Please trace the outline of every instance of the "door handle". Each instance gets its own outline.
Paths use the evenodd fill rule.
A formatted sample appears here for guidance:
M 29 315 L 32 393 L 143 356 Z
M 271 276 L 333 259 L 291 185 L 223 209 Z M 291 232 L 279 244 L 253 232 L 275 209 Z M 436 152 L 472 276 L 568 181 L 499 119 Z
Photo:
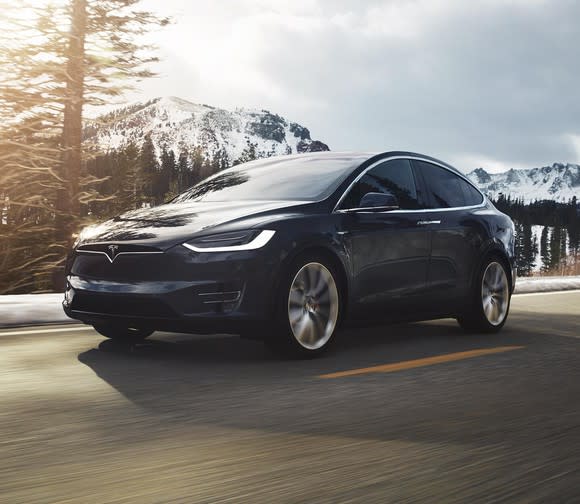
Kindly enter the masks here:
M 441 222 L 441 220 L 419 220 L 421 221 L 417 221 L 417 225 L 423 225 L 440 224 Z

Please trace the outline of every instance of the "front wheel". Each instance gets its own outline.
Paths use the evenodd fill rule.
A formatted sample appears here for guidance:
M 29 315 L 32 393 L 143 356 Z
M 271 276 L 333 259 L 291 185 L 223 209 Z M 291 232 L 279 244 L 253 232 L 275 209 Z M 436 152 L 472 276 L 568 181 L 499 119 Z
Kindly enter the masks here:
M 478 332 L 491 333 L 498 332 L 506 322 L 509 311 L 511 298 L 510 285 L 505 266 L 496 258 L 492 257 L 485 261 L 480 272 L 472 297 L 471 305 L 462 316 L 458 317 L 458 322 L 463 329 L 469 332 Z
M 152 334 L 154 331 L 149 329 L 133 327 L 129 327 L 112 324 L 96 324 L 92 326 L 98 333 L 112 340 L 124 343 L 139 343 Z
M 282 351 L 287 355 L 303 357 L 314 357 L 326 351 L 332 345 L 340 320 L 342 303 L 338 273 L 332 263 L 325 258 L 314 256 L 305 256 L 296 261 L 281 286 L 275 331 L 265 341 L 269 346 Z

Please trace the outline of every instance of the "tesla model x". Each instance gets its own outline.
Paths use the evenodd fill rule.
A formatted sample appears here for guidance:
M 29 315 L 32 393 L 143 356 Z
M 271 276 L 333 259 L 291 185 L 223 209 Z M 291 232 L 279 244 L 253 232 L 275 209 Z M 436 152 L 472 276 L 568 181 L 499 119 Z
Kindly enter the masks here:
M 193 186 L 166 204 L 135 210 L 83 230 L 68 257 L 66 271 L 67 285 L 63 304 L 66 315 L 92 325 L 102 336 L 127 342 L 141 341 L 156 330 L 195 333 L 231 333 L 263 340 L 268 345 L 302 357 L 318 355 L 332 345 L 341 322 L 366 323 L 381 320 L 422 320 L 452 317 L 467 331 L 496 332 L 505 324 L 515 283 L 514 226 L 460 171 L 431 157 L 407 152 L 388 152 L 379 154 L 326 152 L 276 157 L 254 161 L 229 168 Z

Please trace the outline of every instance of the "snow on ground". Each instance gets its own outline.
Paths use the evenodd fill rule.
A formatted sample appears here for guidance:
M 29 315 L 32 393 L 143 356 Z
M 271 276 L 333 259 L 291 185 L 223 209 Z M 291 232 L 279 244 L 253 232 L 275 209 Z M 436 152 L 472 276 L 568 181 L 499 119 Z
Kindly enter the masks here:
M 64 313 L 61 305 L 63 298 L 63 293 L 51 294 L 0 295 L 0 327 L 6 327 L 28 325 L 75 323 L 76 321 L 69 319 Z M 580 276 L 570 276 L 568 277 L 542 277 L 518 278 L 516 285 L 516 293 L 544 292 L 562 290 L 580 289 Z
M 74 322 L 66 316 L 62 308 L 63 294 L 59 293 L 55 294 L 38 294 L 4 295 L 0 296 L 0 327 L 7 327 L 21 325 L 30 325 L 52 323 L 65 323 Z
M 518 294 L 538 292 L 543 292 L 580 289 L 580 276 L 547 276 L 545 277 L 523 277 L 517 279 L 515 293 Z

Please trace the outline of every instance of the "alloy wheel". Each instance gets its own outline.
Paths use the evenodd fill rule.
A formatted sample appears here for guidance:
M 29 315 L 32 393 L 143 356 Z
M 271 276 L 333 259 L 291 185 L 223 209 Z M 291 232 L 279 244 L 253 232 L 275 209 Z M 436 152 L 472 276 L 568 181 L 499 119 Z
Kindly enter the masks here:
M 489 323 L 494 326 L 499 326 L 504 320 L 507 314 L 509 303 L 509 284 L 505 270 L 500 263 L 494 261 L 489 263 L 484 272 L 482 280 L 481 296 L 484 315 Z
M 339 297 L 337 285 L 330 270 L 318 262 L 309 262 L 300 268 L 296 274 L 291 284 L 288 300 L 288 318 L 293 336 L 302 347 L 309 350 L 316 350 L 324 346 L 330 339 L 336 327 L 339 311 Z

